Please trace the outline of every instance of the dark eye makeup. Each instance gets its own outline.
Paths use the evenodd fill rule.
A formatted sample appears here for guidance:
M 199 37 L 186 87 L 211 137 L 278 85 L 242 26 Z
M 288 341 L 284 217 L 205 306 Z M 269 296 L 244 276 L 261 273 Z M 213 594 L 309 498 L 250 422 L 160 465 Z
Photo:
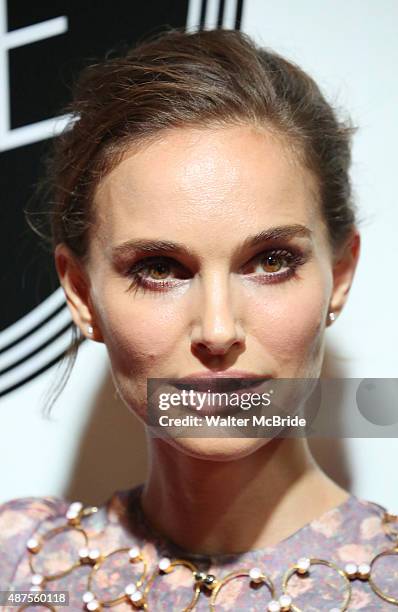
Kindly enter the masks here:
M 193 275 L 183 264 L 170 257 L 162 256 L 149 256 L 141 259 L 128 268 L 125 274 L 131 281 L 127 291 L 140 292 L 164 292 L 180 286 Z M 249 279 L 262 284 L 270 284 L 281 283 L 297 276 L 297 269 L 309 260 L 309 253 L 295 248 L 277 248 L 266 250 L 257 255 L 242 267 L 242 271 Z M 176 276 L 173 280 L 169 278 L 173 270 Z M 259 272 L 254 271 L 259 265 L 263 269 Z

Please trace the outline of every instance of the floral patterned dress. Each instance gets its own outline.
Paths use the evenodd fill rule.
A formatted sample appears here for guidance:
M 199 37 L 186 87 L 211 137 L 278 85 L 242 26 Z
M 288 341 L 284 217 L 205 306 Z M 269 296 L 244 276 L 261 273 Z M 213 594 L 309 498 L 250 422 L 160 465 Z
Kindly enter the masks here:
M 341 504 L 309 523 L 276 545 L 239 554 L 221 554 L 207 556 L 189 553 L 154 531 L 146 521 L 139 501 L 143 484 L 133 489 L 115 492 L 106 504 L 98 508 L 86 507 L 53 497 L 14 499 L 0 506 L 0 591 L 18 590 L 36 593 L 54 591 L 68 592 L 69 602 L 65 608 L 53 602 L 52 607 L 36 606 L 34 610 L 106 610 L 109 604 L 114 612 L 141 609 L 152 611 L 266 611 L 290 610 L 308 612 L 354 610 L 391 612 L 398 607 L 398 521 L 379 505 L 351 495 Z M 0 609 L 11 612 L 18 609 L 7 604 Z

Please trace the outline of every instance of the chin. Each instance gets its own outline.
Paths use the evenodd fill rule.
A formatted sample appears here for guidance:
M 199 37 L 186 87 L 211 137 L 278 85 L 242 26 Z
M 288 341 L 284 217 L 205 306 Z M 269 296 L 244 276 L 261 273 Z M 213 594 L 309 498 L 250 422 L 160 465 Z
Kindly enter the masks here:
M 198 437 L 192 438 L 173 438 L 169 437 L 164 440 L 178 451 L 194 458 L 203 460 L 225 462 L 237 460 L 250 455 L 262 447 L 271 442 L 271 438 L 229 438 L 225 437 L 211 438 Z

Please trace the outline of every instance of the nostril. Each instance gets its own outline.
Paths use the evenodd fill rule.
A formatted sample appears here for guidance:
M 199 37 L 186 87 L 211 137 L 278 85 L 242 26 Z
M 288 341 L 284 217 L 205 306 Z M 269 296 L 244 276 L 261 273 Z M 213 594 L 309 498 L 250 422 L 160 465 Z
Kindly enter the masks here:
M 227 353 L 233 346 L 240 347 L 243 343 L 243 339 L 240 339 L 235 336 L 229 338 L 222 341 L 217 341 L 209 339 L 208 340 L 202 339 L 196 342 L 193 342 L 193 346 L 199 351 L 209 353 L 213 355 L 223 355 Z
M 218 355 L 222 355 L 229 351 L 230 345 L 217 345 L 210 343 L 199 342 L 197 346 L 198 346 L 199 350 L 204 351 L 210 352 L 211 354 Z

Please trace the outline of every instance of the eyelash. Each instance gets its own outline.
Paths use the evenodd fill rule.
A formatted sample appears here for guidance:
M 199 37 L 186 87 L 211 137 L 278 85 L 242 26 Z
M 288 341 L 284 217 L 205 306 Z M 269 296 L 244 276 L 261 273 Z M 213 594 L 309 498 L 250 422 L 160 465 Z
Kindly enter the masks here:
M 126 275 L 133 280 L 126 291 L 153 291 L 162 292 L 177 285 L 173 282 L 168 280 L 154 281 L 149 281 L 139 274 L 144 270 L 148 270 L 160 263 L 167 263 L 170 267 L 178 267 L 178 264 L 171 258 L 163 256 L 158 256 L 154 257 L 148 257 L 138 262 L 129 268 Z M 273 257 L 282 258 L 288 263 L 288 267 L 282 272 L 259 274 L 253 274 L 255 280 L 265 284 L 271 284 L 280 282 L 292 278 L 299 266 L 303 265 L 307 261 L 308 257 L 304 254 L 295 250 L 277 249 L 273 249 L 262 252 L 253 261 L 260 262 L 267 257 Z

